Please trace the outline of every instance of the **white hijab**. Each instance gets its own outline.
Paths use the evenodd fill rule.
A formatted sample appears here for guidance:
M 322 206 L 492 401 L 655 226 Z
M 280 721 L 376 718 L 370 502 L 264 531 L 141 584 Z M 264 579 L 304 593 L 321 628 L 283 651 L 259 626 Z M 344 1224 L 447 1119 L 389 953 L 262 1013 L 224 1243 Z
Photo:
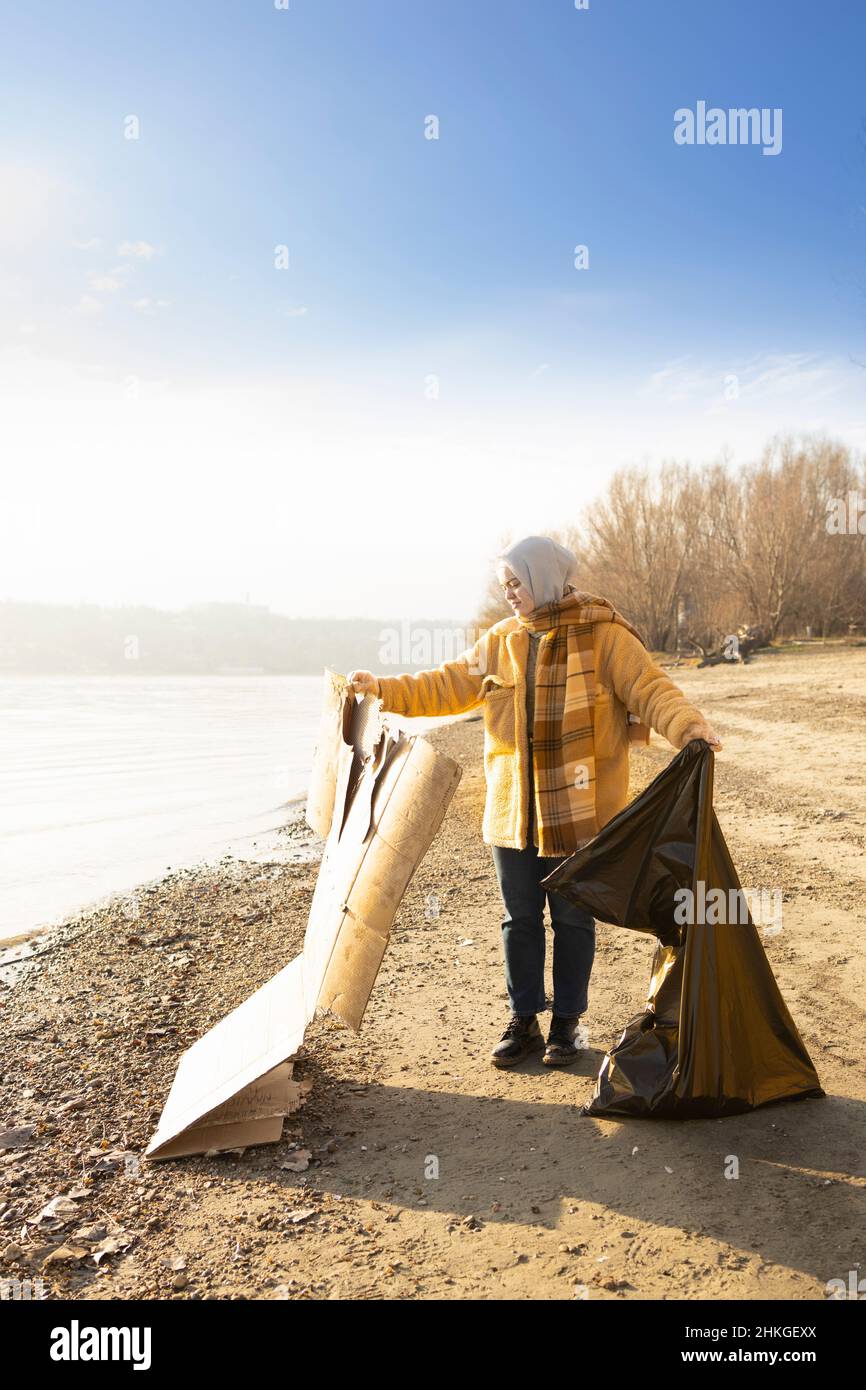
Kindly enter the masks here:
M 562 598 L 570 587 L 569 577 L 576 568 L 577 560 L 573 553 L 548 537 L 530 536 L 515 543 L 496 558 L 504 562 L 532 596 L 535 609 Z

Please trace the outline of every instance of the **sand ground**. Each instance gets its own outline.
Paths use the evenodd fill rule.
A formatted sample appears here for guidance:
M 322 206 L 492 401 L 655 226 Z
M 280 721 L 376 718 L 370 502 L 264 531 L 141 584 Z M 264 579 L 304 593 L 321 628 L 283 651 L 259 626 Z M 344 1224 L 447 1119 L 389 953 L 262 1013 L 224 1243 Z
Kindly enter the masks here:
M 139 1164 L 184 1048 L 290 959 L 299 948 L 316 873 L 309 838 L 298 824 L 289 832 L 295 862 L 238 864 L 180 874 L 37 940 L 20 981 L 0 991 L 3 1038 L 0 1126 L 34 1126 L 20 1147 L 0 1151 L 0 1277 L 40 1277 L 48 1298 L 824 1299 L 828 1279 L 845 1278 L 866 1259 L 866 951 L 863 944 L 866 730 L 866 649 L 812 648 L 799 654 L 768 655 L 743 668 L 679 669 L 673 677 L 714 722 L 726 745 L 716 761 L 716 810 L 744 886 L 783 891 L 783 931 L 765 943 L 769 958 L 828 1095 L 720 1121 L 600 1121 L 579 1115 L 603 1056 L 645 997 L 653 942 L 600 923 L 589 1010 L 590 1049 L 572 1070 L 548 1070 L 536 1059 L 509 1073 L 492 1069 L 487 1054 L 506 1021 L 498 891 L 489 849 L 481 841 L 481 724 L 474 720 L 437 729 L 431 739 L 465 768 L 455 801 L 404 899 L 360 1035 L 320 1018 L 309 1029 L 299 1072 L 314 1082 L 305 1108 L 287 1123 L 281 1144 L 222 1157 Z M 665 766 L 674 751 L 657 738 L 633 755 L 633 794 Z M 440 915 L 426 920 L 432 894 Z

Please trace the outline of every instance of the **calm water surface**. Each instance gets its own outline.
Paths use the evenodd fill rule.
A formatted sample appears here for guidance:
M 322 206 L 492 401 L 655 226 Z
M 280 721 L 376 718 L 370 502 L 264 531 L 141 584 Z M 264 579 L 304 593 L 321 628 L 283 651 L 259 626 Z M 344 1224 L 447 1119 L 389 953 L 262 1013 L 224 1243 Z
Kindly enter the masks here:
M 14 677 L 0 677 L 0 941 L 57 920 L 111 894 L 125 892 L 172 869 L 233 853 L 240 856 L 256 854 L 285 820 L 287 804 L 305 793 L 323 694 L 323 677 Z

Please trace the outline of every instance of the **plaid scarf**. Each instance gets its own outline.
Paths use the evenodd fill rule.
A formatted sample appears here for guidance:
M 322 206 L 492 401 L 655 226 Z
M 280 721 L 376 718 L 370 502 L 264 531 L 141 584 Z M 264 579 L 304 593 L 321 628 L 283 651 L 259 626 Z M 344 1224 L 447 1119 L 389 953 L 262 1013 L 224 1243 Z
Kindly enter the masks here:
M 593 632 L 595 622 L 620 622 L 646 647 L 643 637 L 606 599 L 573 589 L 562 598 L 541 606 L 526 617 L 517 614 L 520 625 L 534 631 L 553 631 L 553 636 L 539 644 L 536 671 L 533 740 L 541 825 L 544 831 L 545 855 L 567 855 L 576 851 L 599 831 L 595 800 L 594 710 L 596 697 Z M 629 739 L 646 742 L 650 731 L 629 713 Z

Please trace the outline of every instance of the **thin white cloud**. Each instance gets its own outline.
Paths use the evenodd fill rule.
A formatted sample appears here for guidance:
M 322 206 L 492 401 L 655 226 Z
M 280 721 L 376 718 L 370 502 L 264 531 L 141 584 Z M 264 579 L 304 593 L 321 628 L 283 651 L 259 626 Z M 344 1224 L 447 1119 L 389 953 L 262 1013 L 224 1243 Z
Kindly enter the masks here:
M 157 252 L 157 248 L 144 240 L 137 241 L 122 241 L 118 247 L 116 254 L 122 258 L 140 258 L 150 261 Z
M 638 391 L 639 396 L 674 403 L 690 402 L 713 413 L 739 401 L 753 402 L 795 398 L 798 405 L 813 404 L 844 391 L 850 383 L 851 367 L 839 358 L 801 352 L 782 354 L 760 354 L 747 359 L 710 362 L 698 362 L 687 356 L 673 360 L 649 375 Z
M 673 360 L 660 369 L 650 374 L 647 382 L 639 394 L 646 395 L 660 394 L 669 383 L 679 377 L 690 358 L 682 357 Z
M 89 288 L 96 293 L 114 293 L 126 287 L 127 271 L 125 267 L 115 267 L 112 271 L 106 273 L 92 272 L 88 277 Z
M 97 237 L 93 237 L 85 241 L 74 241 L 72 245 L 74 249 L 84 251 L 100 249 L 102 244 L 101 239 Z
M 163 299 L 154 299 L 144 296 L 131 302 L 131 307 L 140 313 L 151 314 L 169 307 L 170 301 Z
M 307 315 L 309 311 L 307 306 L 289 306 L 283 311 L 287 317 L 301 317 Z

